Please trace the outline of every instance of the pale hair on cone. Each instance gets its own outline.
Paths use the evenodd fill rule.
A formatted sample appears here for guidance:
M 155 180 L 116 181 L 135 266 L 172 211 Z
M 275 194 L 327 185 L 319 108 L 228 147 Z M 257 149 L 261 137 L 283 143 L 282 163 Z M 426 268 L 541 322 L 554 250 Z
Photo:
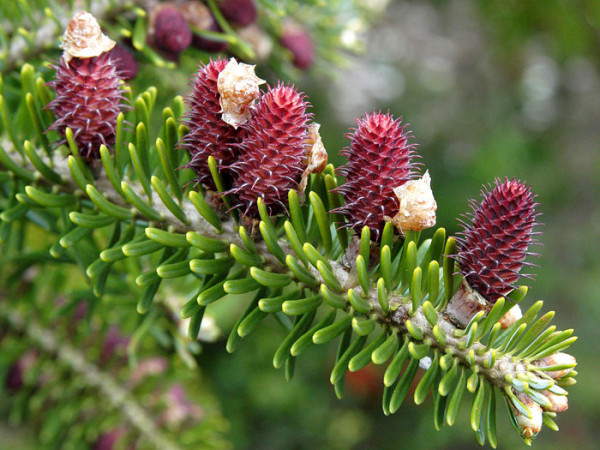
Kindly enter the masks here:
M 63 50 L 63 58 L 67 63 L 73 58 L 90 58 L 98 56 L 103 53 L 111 50 L 117 43 L 102 33 L 101 27 L 95 17 L 90 13 L 83 11 L 75 15 L 69 23 L 63 35 L 61 47 Z
M 307 143 L 309 147 L 309 151 L 307 157 L 308 165 L 302 176 L 300 183 L 297 190 L 299 192 L 303 192 L 306 187 L 309 175 L 313 173 L 321 173 L 327 165 L 328 161 L 328 155 L 323 143 L 319 132 L 320 124 L 316 123 L 311 123 L 308 127 L 308 136 Z

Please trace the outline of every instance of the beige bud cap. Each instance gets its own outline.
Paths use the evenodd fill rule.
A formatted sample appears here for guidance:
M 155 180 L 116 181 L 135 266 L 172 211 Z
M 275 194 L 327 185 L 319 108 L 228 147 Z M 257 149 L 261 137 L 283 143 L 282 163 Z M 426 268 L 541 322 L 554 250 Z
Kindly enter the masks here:
M 308 137 L 306 142 L 309 147 L 307 158 L 308 158 L 307 167 L 303 174 L 297 190 L 300 192 L 304 191 L 307 184 L 308 178 L 311 173 L 321 173 L 327 165 L 328 161 L 328 155 L 319 133 L 320 124 L 312 122 L 308 128 Z
M 405 231 L 419 231 L 434 226 L 436 222 L 436 215 L 437 205 L 430 186 L 431 180 L 428 170 L 421 179 L 413 180 L 407 182 L 393 190 L 399 201 L 399 210 L 397 214 L 389 220 L 395 225 L 402 234 Z
M 518 393 L 517 396 L 520 401 L 528 408 L 531 413 L 531 418 L 530 418 L 523 414 L 511 404 L 513 412 L 518 424 L 521 429 L 521 433 L 524 438 L 530 439 L 536 436 L 541 430 L 543 422 L 543 412 L 541 406 L 533 401 L 530 397 L 522 393 Z
M 246 122 L 251 116 L 251 108 L 254 102 L 260 95 L 259 85 L 266 82 L 255 75 L 255 66 L 237 62 L 235 58 L 231 58 L 229 62 L 218 76 L 217 85 L 220 97 L 220 103 L 223 121 L 237 129 L 242 124 Z
M 546 390 L 541 392 L 541 393 L 547 397 L 552 406 L 543 408 L 548 411 L 559 413 L 566 411 L 568 408 L 568 399 L 566 395 L 558 395 Z
M 522 318 L 522 312 L 519 305 L 515 305 L 501 318 L 499 322 L 502 329 L 506 329 L 512 325 L 517 321 Z
M 328 155 L 321 138 L 319 131 L 321 125 L 317 123 L 311 123 L 308 128 L 308 137 L 307 142 L 310 147 L 308 159 L 308 170 L 311 173 L 321 173 L 327 165 L 328 161 Z
M 111 50 L 117 43 L 102 33 L 99 23 L 93 15 L 85 11 L 76 14 L 69 23 L 63 35 L 61 47 L 63 50 L 63 59 L 68 63 L 73 57 L 80 58 L 90 58 L 98 56 L 103 53 Z

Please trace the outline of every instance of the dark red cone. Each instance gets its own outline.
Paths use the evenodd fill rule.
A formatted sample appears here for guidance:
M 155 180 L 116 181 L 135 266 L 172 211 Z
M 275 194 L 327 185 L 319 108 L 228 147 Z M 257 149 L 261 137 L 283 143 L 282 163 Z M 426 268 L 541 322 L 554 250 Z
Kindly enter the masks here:
M 342 150 L 342 154 L 348 158 L 348 162 L 337 170 L 346 177 L 346 182 L 335 190 L 345 197 L 346 204 L 332 211 L 345 215 L 349 226 L 359 234 L 365 225 L 371 228 L 371 240 L 378 241 L 385 224 L 385 216 L 392 217 L 398 212 L 399 206 L 397 198 L 393 191 L 394 188 L 402 185 L 416 176 L 414 169 L 418 165 L 411 160 L 418 155 L 413 152 L 414 144 L 409 144 L 410 133 L 406 132 L 399 119 L 394 119 L 390 114 L 372 113 L 356 121 L 358 127 L 346 136 L 352 140 L 350 146 Z
M 483 199 L 481 203 L 471 202 L 473 213 L 466 217 L 471 223 L 461 220 L 459 221 L 463 229 L 457 238 L 457 253 L 455 257 L 468 284 L 493 304 L 498 298 L 507 294 L 515 288 L 517 280 L 522 276 L 531 276 L 520 274 L 522 267 L 527 264 L 524 260 L 528 254 L 528 247 L 533 241 L 535 219 L 539 214 L 534 210 L 537 205 L 530 187 L 519 181 L 506 178 L 504 182 L 497 178 L 492 190 L 485 188 L 482 192 Z
M 56 92 L 56 98 L 46 106 L 56 115 L 56 120 L 49 129 L 58 131 L 64 139 L 66 127 L 71 128 L 80 153 L 88 160 L 100 158 L 99 149 L 102 144 L 111 147 L 115 141 L 115 132 L 117 117 L 121 109 L 122 95 L 120 89 L 120 80 L 116 66 L 112 61 L 108 52 L 92 58 L 72 58 L 69 63 L 65 63 L 63 58 L 56 67 L 56 79 L 48 83 Z
M 294 87 L 280 84 L 270 89 L 261 97 L 254 110 L 252 116 L 243 126 L 246 133 L 240 146 L 240 159 L 230 167 L 235 174 L 232 192 L 244 214 L 253 217 L 259 217 L 255 199 L 262 197 L 271 216 L 286 211 L 287 197 L 289 190 L 298 188 L 302 175 L 306 169 L 309 149 L 307 125 L 312 115 L 305 111 L 311 106 L 305 99 L 305 95 L 297 91 Z
M 201 65 L 192 82 L 193 84 L 191 92 L 187 95 L 185 101 L 190 110 L 185 117 L 183 123 L 189 127 L 190 131 L 179 143 L 179 148 L 184 148 L 189 152 L 191 159 L 187 166 L 194 170 L 198 176 L 197 181 L 212 189 L 216 189 L 208 167 L 207 160 L 209 156 L 213 156 L 218 163 L 222 174 L 227 178 L 228 174 L 227 166 L 231 165 L 237 157 L 238 149 L 233 145 L 241 140 L 242 128 L 237 129 L 221 120 L 221 109 L 217 84 L 219 74 L 229 62 L 224 59 L 218 59 L 205 65 Z

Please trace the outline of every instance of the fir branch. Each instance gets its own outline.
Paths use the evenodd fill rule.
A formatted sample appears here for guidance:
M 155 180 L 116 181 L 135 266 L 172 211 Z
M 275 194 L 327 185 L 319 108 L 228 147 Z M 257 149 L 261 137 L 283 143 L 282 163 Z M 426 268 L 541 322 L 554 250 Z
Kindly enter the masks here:
M 461 339 L 454 336 L 464 331 L 442 316 L 436 321 L 447 341 L 443 343 L 438 341 L 433 331 L 433 327 L 425 315 L 421 305 L 414 314 L 406 296 L 390 295 L 389 304 L 390 311 L 387 315 L 382 309 L 376 290 L 371 290 L 370 294 L 364 299 L 370 306 L 372 318 L 381 324 L 403 335 L 409 335 L 406 324 L 407 319 L 423 331 L 423 337 L 415 342 L 428 342 L 433 347 L 454 355 L 467 367 L 473 367 L 491 383 L 501 388 L 510 385 L 510 380 L 528 372 L 527 366 L 520 361 L 516 361 L 509 355 L 494 358 L 495 362 L 492 366 L 488 365 L 491 349 L 480 343 L 476 343 L 466 348 L 460 344 Z M 224 230 L 220 233 L 199 214 L 189 199 L 185 198 L 181 205 L 190 225 L 185 224 L 164 206 L 157 193 L 152 191 L 152 206 L 163 219 L 159 222 L 146 218 L 151 226 L 159 226 L 165 230 L 178 233 L 197 232 L 208 238 L 216 239 L 229 244 L 244 245 L 232 216 L 228 215 L 222 217 Z M 326 259 L 333 275 L 338 281 L 343 292 L 353 289 L 359 296 L 364 297 L 357 275 L 357 270 L 354 265 L 346 266 L 336 260 Z M 81 191 L 72 179 L 66 159 L 61 155 L 54 153 L 51 161 L 46 155 L 40 155 L 65 182 L 61 187 L 61 191 L 69 194 L 82 195 Z M 128 209 L 132 208 L 114 188 L 104 173 L 100 173 L 95 181 L 96 188 L 107 200 L 116 205 Z M 271 252 L 264 241 L 256 242 L 257 254 L 265 260 L 264 268 L 268 268 L 275 272 L 288 271 Z M 308 269 L 310 273 L 318 282 L 313 291 L 318 294 L 321 285 L 328 285 L 322 273 L 311 265 Z M 286 256 L 295 254 L 287 239 L 281 238 L 277 241 Z M 138 196 L 143 197 L 143 187 L 136 181 L 126 180 Z M 28 159 L 21 165 L 26 171 L 36 172 Z M 13 149 L 7 153 L 14 159 L 19 159 L 20 155 Z M 475 355 L 474 361 L 468 358 L 473 350 Z M 3 142 L 8 147 L 10 142 Z

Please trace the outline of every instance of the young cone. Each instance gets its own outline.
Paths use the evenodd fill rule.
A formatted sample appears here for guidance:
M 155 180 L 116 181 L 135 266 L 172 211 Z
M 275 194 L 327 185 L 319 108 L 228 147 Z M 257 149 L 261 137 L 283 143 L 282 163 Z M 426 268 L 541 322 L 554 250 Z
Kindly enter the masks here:
M 221 108 L 217 84 L 219 75 L 228 63 L 226 59 L 219 58 L 205 65 L 201 65 L 192 82 L 192 89 L 185 100 L 190 110 L 182 121 L 191 131 L 180 140 L 179 147 L 185 149 L 189 152 L 191 159 L 187 166 L 195 171 L 198 176 L 197 181 L 212 189 L 216 189 L 207 162 L 208 156 L 213 156 L 219 164 L 221 171 L 225 178 L 229 178 L 227 167 L 236 160 L 238 151 L 234 144 L 241 142 L 242 128 L 236 129 L 222 120 Z
M 114 42 L 102 35 L 97 21 L 89 13 L 80 13 L 73 18 L 63 38 L 63 47 L 65 51 L 59 63 L 54 66 L 56 73 L 55 79 L 47 84 L 56 91 L 56 98 L 46 106 L 56 115 L 56 120 L 49 129 L 58 131 L 64 139 L 66 129 L 70 128 L 81 153 L 88 161 L 99 158 L 99 148 L 103 144 L 110 148 L 114 143 L 117 117 L 121 109 L 122 94 L 120 88 L 120 76 L 116 65 L 108 52 L 114 47 Z
M 400 205 L 393 189 L 415 178 L 416 174 L 414 170 L 417 164 L 412 161 L 417 155 L 413 152 L 414 145 L 408 142 L 410 135 L 401 124 L 401 119 L 394 119 L 390 114 L 372 113 L 358 120 L 356 129 L 347 135 L 351 140 L 350 146 L 341 151 L 348 158 L 348 162 L 337 171 L 346 177 L 346 182 L 335 190 L 344 196 L 346 204 L 332 211 L 343 214 L 348 221 L 347 225 L 359 233 L 364 226 L 370 226 L 372 240 L 378 241 L 385 225 L 385 217 L 393 217 L 398 211 Z
M 271 216 L 286 211 L 287 197 L 289 190 L 298 188 L 303 174 L 308 165 L 309 137 L 307 126 L 311 115 L 305 111 L 311 106 L 305 99 L 304 94 L 299 93 L 294 87 L 279 84 L 274 88 L 269 88 L 256 105 L 251 117 L 242 127 L 246 133 L 243 141 L 240 145 L 240 159 L 230 167 L 235 173 L 235 180 L 231 191 L 237 200 L 245 215 L 258 218 L 256 199 L 262 196 Z
M 504 182 L 499 179 L 495 179 L 495 184 L 491 190 L 484 189 L 482 203 L 470 202 L 474 212 L 470 215 L 471 223 L 460 220 L 463 230 L 457 238 L 457 254 L 455 258 L 468 284 L 493 305 L 499 297 L 504 296 L 517 287 L 516 282 L 522 276 L 531 277 L 520 273 L 522 267 L 529 264 L 524 261 L 528 253 L 528 247 L 533 241 L 533 228 L 536 224 L 535 220 L 538 215 L 535 210 L 537 204 L 530 187 L 519 181 L 506 178 Z

